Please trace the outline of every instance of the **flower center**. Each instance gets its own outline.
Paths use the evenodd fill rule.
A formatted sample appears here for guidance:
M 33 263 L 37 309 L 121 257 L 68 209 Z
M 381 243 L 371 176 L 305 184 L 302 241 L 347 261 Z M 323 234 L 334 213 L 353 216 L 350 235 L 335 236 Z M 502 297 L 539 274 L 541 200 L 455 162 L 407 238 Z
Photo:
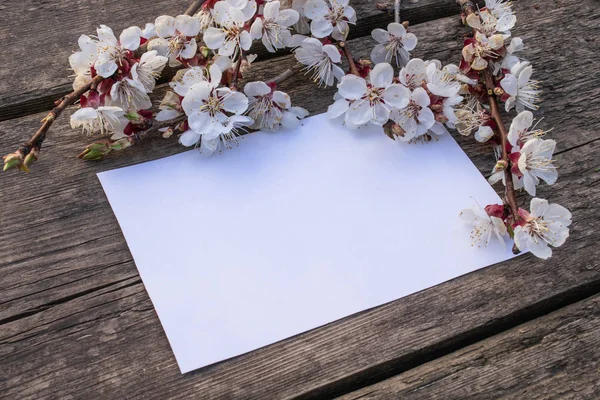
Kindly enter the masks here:
M 384 89 L 382 88 L 374 87 L 370 85 L 368 85 L 366 94 L 362 97 L 364 99 L 369 101 L 371 105 L 372 106 L 373 106 L 380 103 L 385 103 L 382 96 L 383 94 Z
M 337 7 L 330 8 L 329 12 L 325 19 L 327 19 L 331 21 L 334 26 L 337 21 L 344 19 L 344 8 L 339 6 Z
M 263 34 L 266 35 L 269 41 L 274 44 L 283 45 L 282 32 L 288 31 L 291 29 L 270 21 L 264 24 L 263 30 Z
M 527 224 L 526 229 L 531 237 L 532 237 L 534 241 L 538 242 L 540 240 L 551 244 L 552 240 L 547 236 L 550 232 L 547 222 L 540 218 L 535 218 Z
M 222 99 L 219 95 L 211 94 L 207 100 L 204 100 L 204 104 L 201 108 L 206 112 L 208 113 L 213 117 L 223 109 L 223 104 Z
M 552 160 L 546 157 L 538 156 L 533 153 L 528 153 L 526 156 L 526 166 L 527 170 L 551 171 L 557 168 L 552 164 Z
M 412 99 L 409 103 L 409 104 L 405 110 L 406 115 L 409 117 L 415 117 L 419 114 L 422 109 L 423 108 L 419 105 L 413 100 Z
M 178 34 L 172 38 L 168 45 L 169 53 L 174 53 L 179 54 L 180 51 L 184 48 L 186 43 L 187 43 L 187 39 L 184 35 L 180 34 Z

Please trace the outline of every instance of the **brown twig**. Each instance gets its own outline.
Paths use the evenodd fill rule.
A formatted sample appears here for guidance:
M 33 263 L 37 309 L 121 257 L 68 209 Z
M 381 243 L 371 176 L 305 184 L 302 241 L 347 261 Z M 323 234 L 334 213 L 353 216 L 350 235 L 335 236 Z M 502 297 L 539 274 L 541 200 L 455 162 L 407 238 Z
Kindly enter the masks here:
M 242 50 L 240 50 L 240 54 L 235 66 L 232 79 L 231 88 L 235 90 L 238 90 L 238 83 L 240 75 L 241 68 L 243 61 L 243 57 L 244 55 Z
M 187 119 L 187 115 L 183 114 L 170 120 L 164 121 L 156 121 L 155 119 L 151 120 L 151 125 L 146 131 L 145 129 L 144 135 L 151 135 L 157 133 L 160 129 L 164 128 L 175 127 Z
M 507 148 L 508 140 L 508 133 L 503 123 L 494 91 L 495 86 L 492 74 L 489 70 L 485 70 L 484 75 L 486 82 L 486 86 L 488 97 L 488 103 L 490 107 L 490 112 L 498 128 L 500 134 L 502 150 L 501 158 L 507 166 L 504 171 L 505 185 L 505 200 L 509 207 L 511 223 L 515 223 L 518 219 L 518 204 L 510 165 L 511 163 L 509 157 Z
M 45 139 L 48 130 L 56 118 L 60 116 L 65 109 L 70 105 L 74 103 L 86 92 L 93 86 L 97 85 L 104 79 L 98 75 L 90 81 L 90 84 L 75 91 L 64 97 L 60 103 L 54 108 L 48 114 L 42 121 L 43 121 L 42 125 L 29 141 L 23 145 L 26 149 L 26 155 L 32 147 L 40 147 Z
M 490 112 L 498 128 L 500 135 L 502 151 L 501 155 L 501 159 L 505 164 L 504 174 L 505 186 L 505 202 L 508 206 L 509 210 L 509 222 L 512 224 L 518 221 L 518 205 L 511 169 L 511 161 L 510 161 L 507 147 L 508 139 L 508 133 L 501 117 L 496 96 L 494 92 L 495 86 L 493 75 L 489 68 L 482 72 L 485 82 L 488 98 L 488 104 L 490 108 Z M 476 6 L 471 0 L 455 0 L 461 7 L 461 12 L 467 16 L 476 12 Z
M 342 50 L 345 56 L 348 61 L 351 73 L 357 76 L 361 76 L 357 68 L 353 57 L 348 47 L 344 41 L 341 41 L 337 43 L 338 45 Z
M 195 14 L 199 11 L 201 7 L 205 2 L 207 0 L 195 0 L 188 8 L 185 13 L 185 15 L 193 16 Z

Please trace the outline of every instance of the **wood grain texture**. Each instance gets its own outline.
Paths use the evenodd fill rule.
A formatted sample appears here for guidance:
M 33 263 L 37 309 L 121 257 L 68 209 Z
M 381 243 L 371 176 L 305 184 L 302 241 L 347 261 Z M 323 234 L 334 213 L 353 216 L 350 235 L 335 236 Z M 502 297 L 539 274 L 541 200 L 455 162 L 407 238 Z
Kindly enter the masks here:
M 595 400 L 600 398 L 600 296 L 596 295 L 547 315 L 524 324 L 387 380 L 341 397 L 337 400 L 385 400 L 389 399 L 424 400 L 451 400 L 524 399 L 533 400 L 550 399 Z
M 67 57 L 77 49 L 77 38 L 82 34 L 94 34 L 97 26 L 103 24 L 110 26 L 116 34 L 128 26 L 135 24 L 142 26 L 147 22 L 153 22 L 157 16 L 166 14 L 173 15 L 183 13 L 191 0 L 161 0 L 149 2 L 141 2 L 118 0 L 77 1 L 69 0 L 32 1 L 1 0 L 0 5 L 0 41 L 3 45 L 0 51 L 4 64 L 0 70 L 0 121 L 51 109 L 55 100 L 71 91 L 72 80 Z M 403 18 L 418 23 L 458 13 L 454 0 L 415 0 L 403 2 Z M 375 8 L 375 0 L 357 0 L 352 2 L 360 22 L 352 31 L 351 38 L 369 35 L 373 27 L 385 25 L 393 19 L 388 14 Z M 271 57 L 287 53 L 281 52 L 275 55 L 267 53 L 262 46 L 256 46 L 251 50 L 261 57 Z M 136 12 L 131 14 L 132 7 Z
M 597 58 L 599 30 L 594 1 L 557 1 L 557 7 L 524 0 L 515 5 L 521 23 L 514 31 L 530 44 L 524 56 L 534 61 L 545 89 L 543 127 L 557 126 L 551 136 L 559 141 L 560 181 L 552 188 L 542 187 L 539 195 L 573 210 L 574 222 L 569 242 L 548 262 L 540 262 L 529 255 L 480 271 L 231 360 L 181 376 L 114 217 L 94 173 L 100 171 L 170 155 L 182 150 L 174 141 L 150 140 L 102 163 L 87 163 L 74 159 L 86 140 L 68 128 L 68 114 L 57 122 L 32 175 L 0 174 L 0 270 L 4 274 L 0 284 L 0 347 L 0 394 L 10 398 L 267 398 L 306 398 L 337 395 L 391 376 L 600 290 L 600 273 L 596 205 L 600 197 L 598 159 L 600 148 L 597 111 L 600 104 L 599 71 L 587 67 Z M 413 27 L 421 41 L 415 55 L 451 61 L 461 48 L 460 34 L 464 29 L 455 18 L 445 18 Z M 280 86 L 299 104 L 314 113 L 325 111 L 334 90 L 319 90 L 299 74 Z M 11 149 L 38 124 L 41 114 L 0 122 L 0 148 Z M 484 174 L 494 165 L 489 149 L 468 138 L 457 139 Z M 294 62 L 288 55 L 273 63 L 257 63 L 249 79 L 272 77 Z M 366 53 L 370 39 L 350 41 L 356 53 Z M 562 29 L 555 29 L 558 20 Z
M 107 397 L 174 398 L 290 398 L 305 392 L 304 398 L 333 395 L 346 388 L 354 388 L 375 379 L 384 378 L 525 320 L 599 290 L 597 213 L 587 202 L 599 200 L 598 177 L 594 170 L 595 157 L 600 149 L 600 144 L 596 142 L 557 156 L 563 167 L 564 195 L 552 200 L 571 206 L 576 221 L 570 243 L 549 262 L 542 263 L 529 256 L 467 275 L 436 287 L 240 357 L 184 375 L 180 375 L 159 323 L 131 261 L 109 264 L 106 272 L 88 271 L 89 277 L 72 283 L 74 287 L 92 279 L 96 283 L 112 273 L 120 276 L 112 282 L 57 299 L 33 310 L 32 314 L 2 325 L 0 356 L 3 361 L 5 380 L 0 382 L 1 393 L 18 398 L 85 398 L 100 394 Z M 102 262 L 109 240 L 102 238 L 80 245 L 82 251 Z M 112 252 L 119 248 L 127 252 L 121 238 L 115 237 Z M 57 252 L 61 256 L 71 251 L 64 249 Z

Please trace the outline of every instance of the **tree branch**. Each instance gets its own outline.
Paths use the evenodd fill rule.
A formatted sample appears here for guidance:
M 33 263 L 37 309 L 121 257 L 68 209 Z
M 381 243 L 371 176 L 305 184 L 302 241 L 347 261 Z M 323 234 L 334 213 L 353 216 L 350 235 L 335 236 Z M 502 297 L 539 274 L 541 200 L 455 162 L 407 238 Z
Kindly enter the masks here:
M 505 202 L 508 206 L 509 210 L 509 222 L 512 224 L 518 221 L 518 205 L 511 169 L 511 161 L 510 161 L 507 147 L 508 141 L 508 133 L 502 120 L 494 90 L 495 87 L 493 75 L 489 68 L 482 72 L 486 87 L 488 96 L 488 103 L 491 114 L 498 128 L 500 135 L 502 151 L 501 158 L 504 162 L 506 166 L 504 171 L 505 189 Z M 476 6 L 471 0 L 455 0 L 461 7 L 461 11 L 467 16 L 476 12 Z
M 341 48 L 345 56 L 348 61 L 350 70 L 351 73 L 357 76 L 361 76 L 356 66 L 355 62 L 351 53 L 349 49 L 344 41 L 341 41 L 337 43 L 340 48 Z
M 35 134 L 16 151 L 3 157 L 4 163 L 4 171 L 9 169 L 16 168 L 28 171 L 28 166 L 36 161 L 40 150 L 50 128 L 54 122 L 62 113 L 67 107 L 73 104 L 85 93 L 102 82 L 103 78 L 98 75 L 89 84 L 69 94 L 57 101 L 58 105 L 42 120 L 42 124 Z M 191 15 L 195 14 L 206 0 L 195 0 L 187 9 L 185 15 Z
M 508 133 L 503 123 L 494 91 L 495 86 L 492 74 L 489 69 L 484 71 L 484 75 L 486 82 L 486 86 L 488 97 L 488 102 L 491 114 L 498 128 L 500 134 L 502 150 L 502 154 L 501 159 L 506 163 L 506 167 L 504 171 L 505 185 L 505 198 L 510 210 L 511 223 L 515 223 L 518 219 L 518 205 L 511 169 L 511 163 L 509 157 L 507 148 L 508 140 Z
M 242 50 L 240 48 L 240 54 L 238 59 L 235 65 L 232 79 L 231 88 L 238 90 L 238 83 L 240 76 L 240 72 L 243 61 L 244 54 Z

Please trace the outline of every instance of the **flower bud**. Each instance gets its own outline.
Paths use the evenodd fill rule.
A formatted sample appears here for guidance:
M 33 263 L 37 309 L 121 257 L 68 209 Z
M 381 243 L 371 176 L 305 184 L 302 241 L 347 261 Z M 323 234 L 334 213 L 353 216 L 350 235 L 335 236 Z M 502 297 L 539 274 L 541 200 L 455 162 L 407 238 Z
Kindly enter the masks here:
M 493 204 L 485 207 L 484 209 L 489 216 L 491 216 L 499 218 L 504 220 L 506 218 L 507 214 L 505 206 L 502 204 Z
M 127 138 L 122 138 L 112 143 L 108 146 L 109 150 L 120 151 L 131 146 L 131 141 Z
M 164 139 L 168 139 L 173 135 L 174 131 L 172 128 L 169 128 L 161 134 Z
M 494 168 L 494 171 L 497 172 L 505 170 L 508 166 L 508 162 L 499 159 Z
M 103 159 L 105 155 L 107 155 L 111 150 L 106 143 L 99 142 L 97 143 L 93 143 L 86 147 L 83 152 L 78 155 L 77 158 L 85 160 L 95 161 Z
M 23 164 L 27 167 L 31 166 L 38 158 L 36 154 L 32 151 L 26 156 L 23 162 Z
M 503 96 L 505 92 L 504 91 L 501 87 L 495 87 L 494 90 L 494 94 L 499 97 Z
M 448 122 L 448 118 L 443 114 L 440 113 L 435 115 L 435 119 L 437 122 L 444 123 Z
M 23 157 L 21 153 L 22 152 L 17 151 L 17 152 L 9 154 L 9 155 L 3 157 L 4 163 L 4 165 L 3 170 L 6 171 L 14 168 L 23 169 Z M 25 165 L 25 171 L 27 167 Z
M 435 104 L 431 104 L 429 107 L 434 113 L 439 113 L 443 111 L 443 104 L 439 103 Z
M 127 119 L 131 121 L 137 121 L 141 118 L 140 117 L 138 113 L 134 111 L 131 111 L 126 114 L 123 116 Z

